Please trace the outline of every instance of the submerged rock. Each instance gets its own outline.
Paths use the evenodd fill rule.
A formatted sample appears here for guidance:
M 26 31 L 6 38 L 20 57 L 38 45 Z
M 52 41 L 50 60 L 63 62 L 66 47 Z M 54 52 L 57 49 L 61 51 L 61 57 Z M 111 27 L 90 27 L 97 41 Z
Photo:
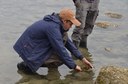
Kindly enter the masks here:
M 107 51 L 109 52 L 113 49 L 110 48 L 103 48 Z
M 107 12 L 109 13 L 105 13 L 105 15 L 109 16 L 109 17 L 118 19 L 122 18 L 122 15 L 117 13 Z
M 48 74 L 46 75 L 46 79 L 50 81 L 56 80 L 60 79 L 60 75 L 61 76 L 58 70 L 58 68 L 48 68 Z
M 117 26 L 119 25 L 108 22 L 104 22 L 106 21 L 102 22 L 96 22 L 95 25 L 101 28 L 107 28 L 111 26 L 112 27 L 119 27 Z
M 70 78 L 74 81 L 76 80 L 83 81 L 88 81 L 93 82 L 94 74 L 93 69 L 89 69 L 89 67 L 87 65 L 83 64 L 84 63 L 80 60 L 75 60 L 75 63 L 81 67 L 82 71 L 80 72 L 73 71 L 70 73 L 73 73 L 65 77 Z M 79 49 L 83 55 L 88 61 L 93 62 L 92 60 L 92 56 L 88 51 L 87 49 L 83 48 L 79 48 Z M 78 83 L 74 83 L 72 84 L 76 84 Z
M 108 28 L 110 25 L 110 23 L 106 22 L 99 22 L 95 23 L 96 25 L 97 26 L 103 28 Z
M 18 73 L 23 77 L 19 80 L 17 80 L 19 81 L 14 84 L 48 84 L 48 80 L 45 79 L 47 78 L 43 75 L 36 74 L 28 75 L 22 72 L 23 71 L 18 71 Z
M 96 80 L 95 84 L 128 84 L 128 69 L 114 66 L 104 66 L 106 67 L 102 67 Z
M 79 49 L 84 57 L 90 62 L 92 63 L 93 61 L 92 60 L 92 56 L 88 51 L 86 48 L 79 48 Z M 75 63 L 80 66 L 84 73 L 84 70 L 86 72 L 89 68 L 87 65 L 83 64 L 81 60 L 75 60 Z

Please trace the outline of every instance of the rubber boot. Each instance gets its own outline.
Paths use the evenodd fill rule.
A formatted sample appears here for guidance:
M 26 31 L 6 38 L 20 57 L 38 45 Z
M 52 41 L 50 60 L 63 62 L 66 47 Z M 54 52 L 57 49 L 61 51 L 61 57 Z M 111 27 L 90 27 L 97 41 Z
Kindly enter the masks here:
M 89 36 L 83 36 L 81 41 L 80 42 L 79 48 L 80 47 L 87 49 L 88 49 L 87 46 L 87 37 Z
M 22 63 L 18 63 L 17 66 L 18 70 L 19 70 L 25 73 L 26 74 L 35 74 L 37 72 L 33 72 L 24 62 L 20 62 Z

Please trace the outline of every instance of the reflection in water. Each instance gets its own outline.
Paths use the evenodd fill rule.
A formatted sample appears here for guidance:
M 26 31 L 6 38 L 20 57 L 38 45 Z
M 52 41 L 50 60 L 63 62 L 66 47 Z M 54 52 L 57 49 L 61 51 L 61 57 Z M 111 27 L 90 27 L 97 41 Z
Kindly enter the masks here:
M 46 75 L 35 74 L 33 75 L 29 75 L 22 73 L 19 71 L 18 72 L 22 77 L 19 81 L 14 84 L 93 84 L 93 77 L 94 73 L 92 71 L 82 72 L 75 72 L 75 71 L 70 73 L 73 73 L 64 77 L 66 78 L 62 80 L 61 78 L 60 80 L 60 75 L 58 70 L 51 70 L 51 72 L 50 72 Z
M 61 74 L 59 73 L 58 68 L 48 68 L 48 74 L 46 75 L 41 75 L 37 73 L 32 75 L 28 75 L 23 73 L 19 71 L 18 72 L 22 77 L 19 81 L 14 84 L 93 84 L 94 80 L 93 81 L 94 75 L 94 71 L 92 69 L 88 69 L 88 67 L 84 65 L 83 64 L 81 61 L 77 60 L 75 60 L 76 64 L 79 64 L 77 65 L 81 66 L 82 70 L 82 72 L 78 72 L 74 71 L 74 70 L 70 72 L 71 73 L 67 75 L 66 74 L 65 79 L 60 79 Z M 80 48 L 81 51 L 86 58 L 91 62 L 92 62 L 91 56 L 89 52 L 87 50 Z
M 18 70 L 17 72 L 23 77 L 17 82 L 14 84 L 41 84 L 41 80 L 42 81 L 45 81 L 46 77 L 42 75 L 37 74 L 29 75 L 26 74 Z M 44 80 L 42 80 L 42 79 L 43 79 Z

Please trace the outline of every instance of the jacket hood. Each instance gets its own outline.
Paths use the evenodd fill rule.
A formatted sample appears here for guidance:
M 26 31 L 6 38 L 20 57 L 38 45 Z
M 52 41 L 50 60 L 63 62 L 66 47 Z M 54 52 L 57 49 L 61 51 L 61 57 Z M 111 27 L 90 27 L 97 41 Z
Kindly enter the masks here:
M 67 32 L 69 30 L 64 30 L 64 28 L 62 24 L 62 20 L 61 22 L 59 15 L 56 13 L 51 13 L 53 14 L 44 16 L 43 20 L 46 21 L 50 21 L 48 22 L 52 21 L 60 25 L 61 27 L 61 32 Z
M 52 15 L 46 15 L 43 20 L 48 21 L 52 21 L 58 24 L 62 24 L 61 20 L 60 19 L 58 14 L 54 13 L 50 14 Z

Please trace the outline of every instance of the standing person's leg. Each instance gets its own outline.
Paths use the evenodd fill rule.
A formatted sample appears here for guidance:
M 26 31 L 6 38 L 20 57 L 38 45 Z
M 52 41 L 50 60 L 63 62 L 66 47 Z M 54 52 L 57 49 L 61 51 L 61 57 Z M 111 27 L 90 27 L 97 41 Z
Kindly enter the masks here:
M 88 11 L 88 12 L 85 25 L 84 31 L 82 35 L 81 36 L 82 40 L 81 38 L 80 45 L 80 47 L 83 47 L 87 49 L 87 38 L 92 32 L 94 25 L 95 22 L 98 15 L 98 11 Z
M 82 24 L 78 27 L 76 26 L 73 31 L 73 33 L 71 37 L 72 37 L 72 40 L 76 47 L 79 48 L 80 41 L 81 39 L 81 35 L 83 32 L 84 26 L 85 28 L 85 23 L 87 12 L 87 11 L 89 7 L 88 3 L 84 0 L 78 0 L 75 2 L 76 10 L 76 17 L 81 23 Z M 86 6 L 86 4 L 87 4 L 87 5 Z
M 83 47 L 87 49 L 87 37 L 91 34 L 96 20 L 99 12 L 98 8 L 99 2 L 99 0 L 96 0 L 92 3 L 90 3 L 90 7 L 87 13 L 87 15 L 85 23 L 84 31 L 82 35 L 81 36 L 82 40 L 81 38 L 80 44 L 80 47 Z

